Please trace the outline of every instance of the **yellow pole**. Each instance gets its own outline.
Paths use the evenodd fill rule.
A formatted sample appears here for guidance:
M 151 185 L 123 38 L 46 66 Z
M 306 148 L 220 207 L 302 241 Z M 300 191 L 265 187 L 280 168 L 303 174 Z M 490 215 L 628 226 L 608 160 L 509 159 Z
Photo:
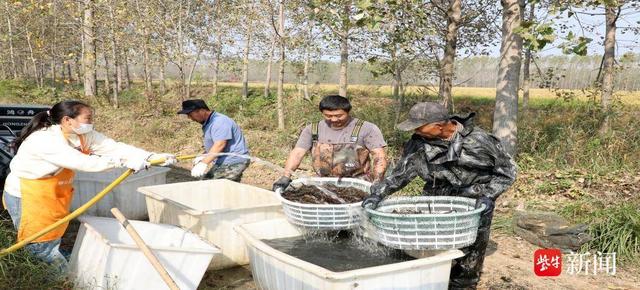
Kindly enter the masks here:
M 129 169 L 120 176 L 94 197 L 86 203 L 62 219 L 47 227 L 35 234 L 7 248 L 0 251 L 0 258 L 25 246 L 34 240 L 42 236 L 63 224 L 66 223 L 82 214 L 101 199 L 109 192 L 133 173 L 133 170 Z M 198 155 L 186 155 L 177 157 L 178 160 L 186 160 L 195 158 Z M 156 160 L 149 161 L 153 165 L 164 163 L 164 159 Z

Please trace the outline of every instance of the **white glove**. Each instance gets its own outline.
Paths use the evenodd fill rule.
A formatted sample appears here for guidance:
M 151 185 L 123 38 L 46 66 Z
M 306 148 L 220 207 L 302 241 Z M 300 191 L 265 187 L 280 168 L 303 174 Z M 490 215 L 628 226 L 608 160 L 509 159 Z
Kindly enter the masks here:
M 175 155 L 167 153 L 154 153 L 147 159 L 150 160 L 155 160 L 162 159 L 166 160 L 162 163 L 157 165 L 162 166 L 166 166 L 173 165 L 177 163 L 177 159 Z
M 191 176 L 196 178 L 200 178 L 202 177 L 207 173 L 208 169 L 208 164 L 207 164 L 203 162 L 199 162 L 194 166 L 193 167 L 191 171 Z
M 205 155 L 202 155 L 198 156 L 193 159 L 192 163 L 194 166 L 201 162 L 205 157 Z
M 141 170 L 146 169 L 150 166 L 150 163 L 145 159 L 147 158 L 130 158 L 125 161 L 124 166 L 128 168 L 134 170 L 132 171 L 137 172 Z

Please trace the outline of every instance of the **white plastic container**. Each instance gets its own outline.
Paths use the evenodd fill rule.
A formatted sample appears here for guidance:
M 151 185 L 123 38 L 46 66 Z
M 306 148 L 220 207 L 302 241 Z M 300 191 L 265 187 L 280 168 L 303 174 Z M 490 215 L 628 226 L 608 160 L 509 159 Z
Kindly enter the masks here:
M 345 204 L 308 204 L 291 201 L 282 197 L 282 191 L 278 189 L 277 194 L 283 205 L 284 212 L 290 222 L 298 226 L 314 230 L 340 230 L 351 229 L 359 226 L 362 218 L 364 216 L 361 202 Z M 351 178 L 313 177 L 315 178 L 300 178 L 293 181 L 290 186 L 295 187 L 302 185 L 333 185 L 339 187 L 353 187 L 369 193 L 371 183 L 363 180 Z
M 235 225 L 283 217 L 281 205 L 274 192 L 248 185 L 234 182 L 229 180 L 220 179 L 151 186 L 137 189 L 146 196 L 147 205 L 151 222 L 177 225 L 201 236 L 220 248 L 222 255 L 214 257 L 209 269 L 222 269 L 240 265 L 245 265 L 249 262 L 244 241 L 233 229 Z
M 70 275 L 78 284 L 79 289 L 169 289 L 155 269 L 116 219 L 86 216 L 80 216 L 81 225 L 70 260 Z M 139 221 L 129 221 L 181 289 L 196 289 L 200 282 L 212 258 L 219 250 L 196 235 L 174 226 L 155 224 Z
M 106 217 L 112 217 L 110 209 L 116 206 L 128 219 L 141 220 L 147 220 L 148 214 L 144 196 L 140 194 L 136 191 L 138 187 L 163 184 L 166 184 L 166 174 L 171 169 L 162 167 L 153 167 L 131 175 L 104 197 L 95 205 L 88 209 L 85 213 L 86 215 Z M 107 171 L 94 173 L 84 172 L 77 172 L 73 184 L 75 189 L 71 209 L 72 211 L 83 205 L 110 184 L 128 169 L 119 168 Z
M 294 257 L 274 249 L 260 240 L 294 237 L 302 235 L 300 230 L 283 219 L 266 221 L 238 226 L 235 230 L 246 240 L 251 261 L 251 267 L 254 280 L 258 289 L 279 290 L 334 289 L 421 289 L 442 290 L 447 289 L 452 260 L 464 255 L 460 250 L 437 251 L 433 256 L 409 261 L 342 272 L 335 272 Z

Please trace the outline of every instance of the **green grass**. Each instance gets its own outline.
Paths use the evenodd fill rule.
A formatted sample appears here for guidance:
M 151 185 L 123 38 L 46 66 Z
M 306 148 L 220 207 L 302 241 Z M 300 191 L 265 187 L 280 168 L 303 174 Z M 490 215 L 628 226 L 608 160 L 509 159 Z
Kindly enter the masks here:
M 640 211 L 638 210 L 639 200 L 634 201 L 620 202 L 616 204 L 607 204 L 593 197 L 584 197 L 577 201 L 566 205 L 559 211 L 562 215 L 576 222 L 588 224 L 589 228 L 588 231 L 594 239 L 583 246 L 582 251 L 596 250 L 605 253 L 615 253 L 621 262 L 626 263 L 634 263 L 640 266 Z
M 16 252 L 0 258 L 0 288 L 8 289 L 23 289 L 27 290 L 36 289 L 72 289 L 73 285 L 68 279 L 63 276 L 59 275 L 56 269 L 34 257 L 22 248 Z M 15 243 L 16 233 L 11 222 L 6 215 L 2 215 L 2 220 L 0 220 L 0 245 L 3 249 L 8 247 Z
M 510 235 L 513 234 L 513 216 L 510 214 L 500 214 L 494 213 L 494 215 L 491 226 L 491 230 L 497 232 L 497 233 L 506 234 Z

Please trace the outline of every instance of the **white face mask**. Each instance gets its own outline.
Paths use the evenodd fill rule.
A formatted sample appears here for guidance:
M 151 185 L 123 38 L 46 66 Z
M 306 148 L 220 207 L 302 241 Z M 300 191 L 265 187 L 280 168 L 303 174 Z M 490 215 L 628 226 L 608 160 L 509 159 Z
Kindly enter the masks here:
M 89 124 L 81 123 L 80 124 L 78 128 L 72 127 L 72 129 L 75 133 L 80 135 L 88 133 L 92 131 L 93 131 L 93 124 Z

